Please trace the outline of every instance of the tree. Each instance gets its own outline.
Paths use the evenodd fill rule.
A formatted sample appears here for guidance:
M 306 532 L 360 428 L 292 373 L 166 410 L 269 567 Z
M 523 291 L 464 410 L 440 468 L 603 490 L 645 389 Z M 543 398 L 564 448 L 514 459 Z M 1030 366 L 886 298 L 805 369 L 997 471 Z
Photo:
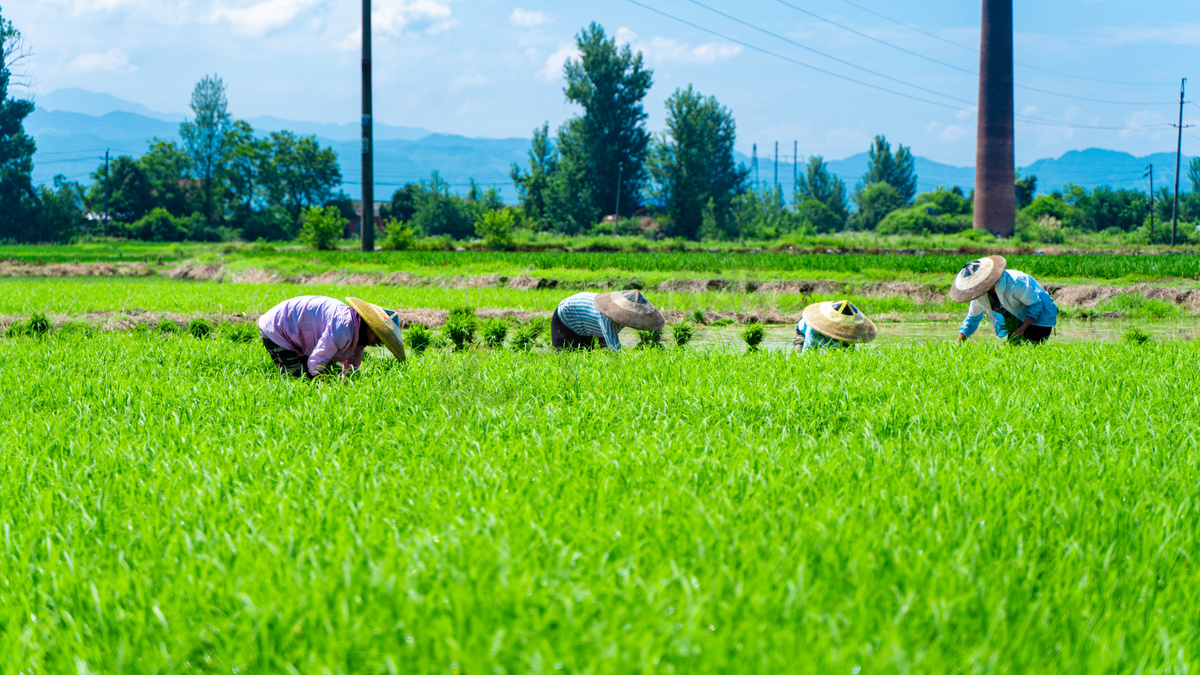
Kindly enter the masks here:
M 514 227 L 514 219 L 512 213 L 506 209 L 484 211 L 475 222 L 475 231 L 477 235 L 483 238 L 488 248 L 492 250 L 505 250 L 512 244 L 512 231 Z
M 172 215 L 181 217 L 190 215 L 198 210 L 202 196 L 199 181 L 192 178 L 192 162 L 190 157 L 172 141 L 154 139 L 148 152 L 137 161 L 151 186 L 155 204 L 165 209 Z
M 858 211 L 852 220 L 853 228 L 859 230 L 873 230 L 888 214 L 904 205 L 904 200 L 900 193 L 888 182 L 882 181 L 872 183 L 856 192 L 855 201 Z
M 848 215 L 848 209 L 845 183 L 830 171 L 822 156 L 818 155 L 810 159 L 803 175 L 798 176 L 795 188 L 799 203 L 804 198 L 813 199 L 822 203 L 844 223 Z
M 27 215 L 33 204 L 34 194 L 31 176 L 33 165 L 32 158 L 36 149 L 35 140 L 24 132 L 23 121 L 35 108 L 31 101 L 14 99 L 8 92 L 11 75 L 10 65 L 19 58 L 20 33 L 11 22 L 0 17 L 0 239 L 25 240 L 29 234 Z
M 194 121 L 182 123 L 180 133 L 197 176 L 201 182 L 203 193 L 202 211 L 206 221 L 211 223 L 213 219 L 214 179 L 227 163 L 230 149 L 227 136 L 231 123 L 231 118 L 228 112 L 224 83 L 218 76 L 205 76 L 194 88 L 190 106 L 195 116 Z
M 1037 178 L 1035 174 L 1025 178 L 1021 178 L 1018 174 L 1015 180 L 1015 189 L 1017 210 L 1022 209 L 1030 205 L 1033 201 L 1036 192 Z
M 383 207 L 386 212 L 384 216 L 389 216 L 403 223 L 411 221 L 419 206 L 419 201 L 422 194 L 422 185 L 418 183 L 408 183 L 393 192 L 390 204 Z
M 349 222 L 336 206 L 328 206 L 321 208 L 314 206 L 309 206 L 302 213 L 302 225 L 298 238 L 301 243 L 315 250 L 331 250 L 342 235 Z
M 85 202 L 89 210 L 103 214 L 107 203 L 106 217 L 111 220 L 127 223 L 135 222 L 140 219 L 157 205 L 152 184 L 140 162 L 128 156 L 120 156 L 111 162 L 106 175 L 103 164 L 91 173 L 91 177 L 94 182 L 88 191 Z
M 321 148 L 315 136 L 299 137 L 291 131 L 272 132 L 269 138 L 271 146 L 271 158 L 269 169 L 263 179 L 270 199 L 281 206 L 292 216 L 293 226 L 299 227 L 302 210 L 307 207 L 322 206 L 330 201 L 335 187 L 341 183 L 342 177 L 335 152 L 330 148 Z
M 535 129 L 529 152 L 528 172 L 523 172 L 515 162 L 511 167 L 510 176 L 517 190 L 521 206 L 528 218 L 539 225 L 542 230 L 549 228 L 549 216 L 552 211 L 551 198 L 551 184 L 557 172 L 559 159 L 557 150 L 549 137 L 549 125 L 545 122 L 540 129 Z
M 590 189 L 577 197 L 589 199 L 594 213 L 609 213 L 616 210 L 619 196 L 621 215 L 631 214 L 640 204 L 640 197 L 645 180 L 644 164 L 650 137 L 645 128 L 646 114 L 641 103 L 652 83 L 652 72 L 644 67 L 641 53 L 634 54 L 628 45 L 618 48 L 615 39 L 608 39 L 603 28 L 594 22 L 576 37 L 581 59 L 569 59 L 565 65 L 567 85 L 564 91 L 567 99 L 583 107 L 585 115 L 568 121 L 558 132 L 559 153 L 580 174 L 563 178 L 569 181 L 581 179 Z
M 455 239 L 467 239 L 475 234 L 475 218 L 466 201 L 457 196 L 450 195 L 449 186 L 435 170 L 429 180 L 422 183 L 422 192 L 412 222 L 415 229 L 427 236 L 447 235 Z
M 677 89 L 667 102 L 667 129 L 655 144 L 646 163 L 652 184 L 650 193 L 661 201 L 667 220 L 666 234 L 699 240 L 707 216 L 716 229 L 732 235 L 734 228 L 732 201 L 735 196 L 744 192 L 748 169 L 736 163 L 733 152 L 736 135 L 736 126 L 732 114 L 713 97 L 703 97 L 689 85 L 686 90 Z
M 868 170 L 862 177 L 862 187 L 867 187 L 875 183 L 884 182 L 892 186 L 905 204 L 910 203 L 917 193 L 917 178 L 915 170 L 915 160 L 909 149 L 901 144 L 893 155 L 890 145 L 884 136 L 875 136 L 873 147 L 869 150 L 870 164 Z
M 54 176 L 53 189 L 43 185 L 38 189 L 33 229 L 26 239 L 36 242 L 54 242 L 65 243 L 78 234 L 83 224 L 84 189 L 78 182 L 68 181 L 62 174 Z

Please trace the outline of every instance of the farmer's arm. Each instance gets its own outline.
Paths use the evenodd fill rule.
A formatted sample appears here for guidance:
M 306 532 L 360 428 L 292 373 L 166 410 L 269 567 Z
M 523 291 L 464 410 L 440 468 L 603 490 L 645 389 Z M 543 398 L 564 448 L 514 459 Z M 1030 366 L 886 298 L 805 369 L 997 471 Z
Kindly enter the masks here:
M 814 348 L 815 332 L 813 328 L 806 323 L 804 334 L 804 340 L 801 351 L 801 355 L 805 353 L 810 349 Z
M 600 323 L 603 338 L 609 350 L 613 352 L 619 351 L 621 347 L 619 336 L 619 331 L 620 327 L 607 317 L 601 316 Z
M 970 302 L 966 317 L 960 327 L 959 332 L 959 340 L 964 341 L 974 334 L 978 327 L 983 317 L 985 309 L 980 299 L 975 299 Z
M 1012 332 L 1012 336 L 1023 336 L 1026 330 L 1033 322 L 1033 317 L 1031 313 L 1030 315 L 1026 317 L 1019 327 Z
M 1026 275 L 1019 278 L 1014 278 L 1010 284 L 1009 295 L 1013 301 L 1025 309 L 1026 319 L 1018 330 L 1014 331 L 1014 335 L 1021 335 L 1028 326 L 1043 317 L 1043 303 L 1035 283 L 1031 277 Z
M 336 333 L 333 325 L 325 326 L 325 328 L 313 350 L 309 356 L 308 365 L 309 374 L 315 377 L 320 374 L 339 350 L 335 340 Z
M 350 375 L 361 368 L 363 354 L 363 350 L 359 348 L 352 357 L 343 363 L 343 376 L 345 377 Z

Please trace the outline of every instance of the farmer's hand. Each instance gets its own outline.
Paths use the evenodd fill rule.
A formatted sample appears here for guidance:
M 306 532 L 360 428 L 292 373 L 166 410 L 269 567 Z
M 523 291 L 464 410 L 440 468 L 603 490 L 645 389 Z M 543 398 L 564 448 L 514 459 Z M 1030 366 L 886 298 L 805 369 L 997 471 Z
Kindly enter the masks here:
M 968 336 L 962 333 L 958 333 L 958 342 L 964 342 L 969 339 Z
M 1032 323 L 1032 319 L 1026 318 L 1018 328 L 1013 331 L 1011 337 L 1023 337 L 1027 329 Z

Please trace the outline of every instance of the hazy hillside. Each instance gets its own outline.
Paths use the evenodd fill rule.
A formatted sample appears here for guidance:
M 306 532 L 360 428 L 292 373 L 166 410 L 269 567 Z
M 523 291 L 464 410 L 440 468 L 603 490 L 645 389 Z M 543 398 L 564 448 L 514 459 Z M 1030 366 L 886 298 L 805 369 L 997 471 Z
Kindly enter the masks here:
M 109 95 L 68 88 L 37 99 L 37 108 L 26 121 L 25 128 L 38 142 L 34 173 L 35 183 L 49 183 L 57 173 L 86 184 L 109 148 L 113 156 L 142 154 L 154 138 L 177 140 L 181 114 L 156 112 Z M 425 179 L 435 169 L 458 191 L 465 190 L 471 177 L 484 186 L 496 185 L 510 204 L 517 198 L 508 173 L 513 161 L 525 165 L 528 138 L 488 139 L 436 134 L 417 128 L 376 125 L 376 198 L 384 199 L 403 183 Z M 1155 188 L 1173 184 L 1174 154 L 1160 153 L 1145 158 L 1101 148 L 1070 152 L 1057 159 L 1041 159 L 1020 170 L 1022 175 L 1037 175 L 1039 192 L 1054 190 L 1071 181 L 1092 189 L 1098 185 L 1147 190 L 1149 182 L 1141 177 L 1146 165 L 1155 164 Z M 262 117 L 247 120 L 260 134 L 286 129 L 305 135 L 313 135 L 339 152 L 346 191 L 353 195 L 360 191 L 359 128 L 356 123 L 327 124 Z M 973 187 L 974 169 L 943 164 L 917 156 L 918 190 L 957 185 L 968 191 Z M 868 156 L 866 152 L 829 162 L 831 169 L 853 189 L 868 166 Z M 760 157 L 757 178 L 764 187 L 773 183 L 777 171 L 771 159 Z M 780 162 L 777 174 L 787 196 L 791 196 L 793 165 Z M 739 154 L 739 159 L 749 166 L 752 158 Z M 1185 178 L 1182 190 L 1191 189 Z

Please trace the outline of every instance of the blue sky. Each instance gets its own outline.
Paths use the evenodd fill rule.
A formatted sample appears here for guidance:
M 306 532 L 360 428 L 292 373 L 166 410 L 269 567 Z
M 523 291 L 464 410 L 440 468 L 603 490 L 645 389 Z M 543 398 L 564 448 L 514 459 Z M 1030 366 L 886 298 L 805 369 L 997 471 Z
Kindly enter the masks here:
M 573 53 L 573 36 L 591 20 L 642 52 L 656 75 L 647 103 L 652 130 L 662 129 L 664 100 L 678 87 L 690 84 L 729 107 L 738 121 L 739 149 L 749 152 L 752 142 L 766 156 L 778 140 L 782 156 L 798 141 L 801 154 L 837 158 L 864 151 L 875 133 L 911 146 L 918 155 L 957 165 L 973 164 L 976 81 L 978 32 L 980 2 L 969 0 L 636 0 L 660 13 L 626 0 L 375 0 L 375 115 L 380 122 L 479 137 L 525 137 L 545 120 L 555 126 L 576 112 L 562 98 L 562 62 Z M 30 54 L 24 65 L 28 92 L 35 96 L 71 86 L 107 93 L 165 112 L 185 111 L 192 86 L 206 73 L 217 73 L 227 82 L 232 113 L 324 122 L 355 122 L 359 113 L 359 3 L 354 0 L 24 0 L 3 5 L 4 14 L 23 31 Z M 1174 150 L 1179 82 L 1200 61 L 1200 18 L 1193 0 L 1134 3 L 1123 0 L 1015 0 L 1017 62 L 1017 93 L 1017 160 L 1019 164 L 1077 149 L 1101 147 L 1141 154 Z M 1184 135 L 1184 154 L 1200 153 L 1200 127 Z M 1200 125 L 1200 105 L 1188 104 L 1184 120 Z

